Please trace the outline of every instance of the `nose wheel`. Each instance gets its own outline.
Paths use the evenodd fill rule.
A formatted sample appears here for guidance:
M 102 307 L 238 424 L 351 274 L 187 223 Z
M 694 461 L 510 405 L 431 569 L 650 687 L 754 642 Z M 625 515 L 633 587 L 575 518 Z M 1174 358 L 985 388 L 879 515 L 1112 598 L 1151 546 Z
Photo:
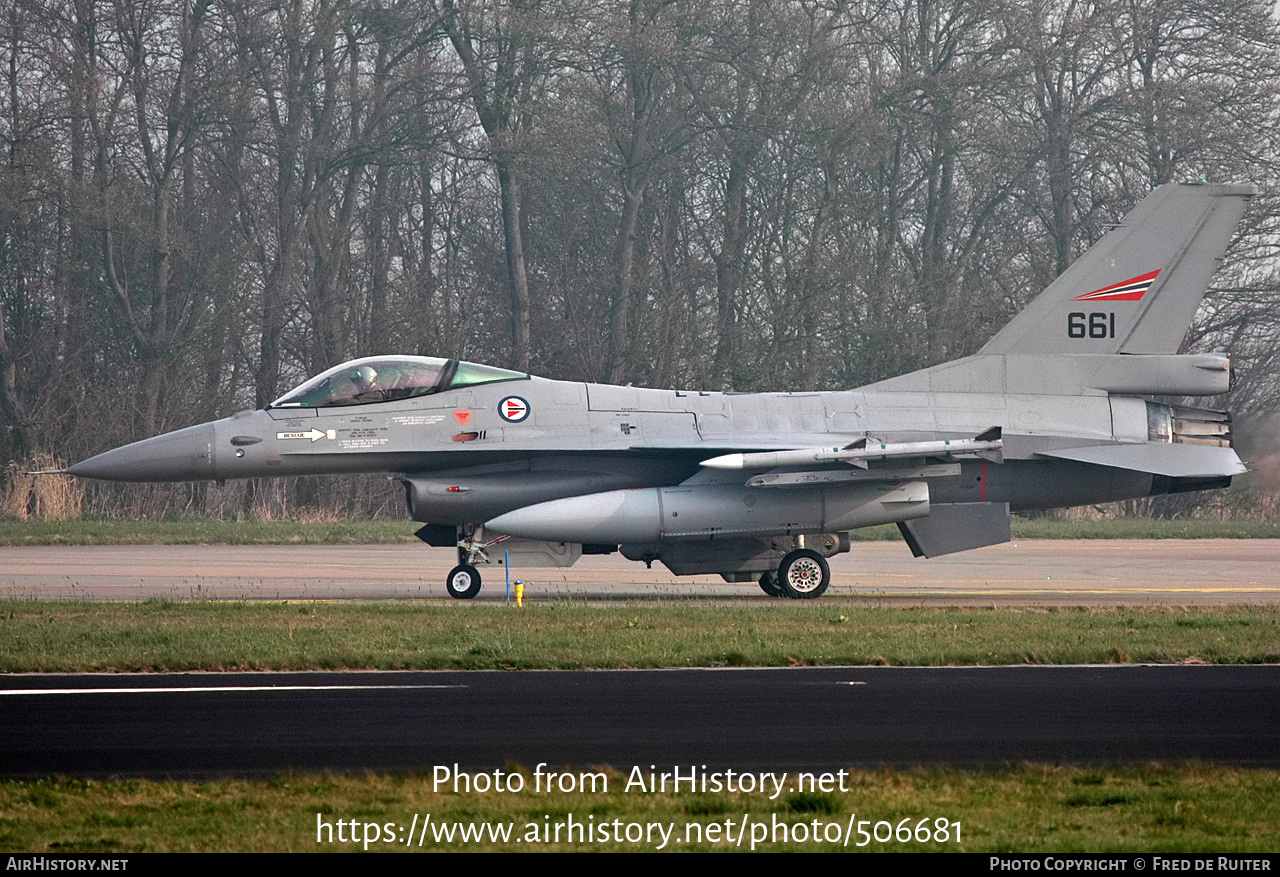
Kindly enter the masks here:
M 449 574 L 446 580 L 446 588 L 451 597 L 458 599 L 470 599 L 475 597 L 481 589 L 481 577 L 477 569 L 472 565 L 464 563 L 455 567 Z
M 794 599 L 814 599 L 822 595 L 828 588 L 830 581 L 830 573 L 828 563 L 822 555 L 810 549 L 798 549 L 787 554 L 780 564 L 777 576 L 777 582 L 784 596 Z

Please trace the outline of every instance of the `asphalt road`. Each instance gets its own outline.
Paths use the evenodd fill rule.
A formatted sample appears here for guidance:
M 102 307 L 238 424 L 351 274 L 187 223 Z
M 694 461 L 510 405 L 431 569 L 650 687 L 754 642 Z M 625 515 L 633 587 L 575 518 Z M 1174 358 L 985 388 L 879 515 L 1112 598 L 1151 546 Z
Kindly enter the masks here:
M 902 542 L 855 543 L 852 552 L 832 559 L 833 583 L 827 597 L 848 597 L 896 605 L 1207 605 L 1280 603 L 1280 540 L 1028 540 L 928 560 L 913 558 Z M 120 600 L 149 599 L 447 599 L 442 582 L 455 560 L 452 550 L 413 545 L 345 546 L 182 546 L 0 547 L 0 596 L 15 598 Z M 657 564 L 651 569 L 613 555 L 586 557 L 568 569 L 514 569 L 511 576 L 526 582 L 526 599 L 612 600 L 732 597 L 768 600 L 754 584 L 727 584 L 716 576 L 675 577 Z M 504 569 L 482 568 L 485 584 L 477 602 L 505 600 Z
M 843 767 L 938 765 L 992 767 L 1024 761 L 1079 764 L 1198 760 L 1254 766 L 1280 767 L 1280 667 L 890 668 L 469 673 L 216 674 L 0 677 L 0 776 L 254 776 L 287 770 L 424 771 L 455 762 L 475 770 L 509 765 L 655 765 L 659 770 L 694 764 L 730 770 L 837 770 Z M 1119 541 L 1025 541 L 933 560 L 917 560 L 899 543 L 864 543 L 834 561 L 831 597 L 903 605 L 1276 604 L 1280 591 L 1280 543 L 1261 540 Z M 177 599 L 446 599 L 442 583 L 453 553 L 413 545 L 395 546 L 181 546 L 0 548 L 0 594 L 13 598 L 131 600 L 161 597 Z M 746 599 L 769 603 L 753 584 L 733 585 L 708 576 L 681 579 L 612 557 L 592 557 L 567 570 L 512 571 L 526 581 L 529 600 Z M 502 570 L 494 569 L 477 603 L 503 600 Z
M 988 768 L 1017 763 L 1094 764 L 1197 760 L 1249 766 L 1280 767 L 1280 666 L 1109 666 L 1105 667 L 899 668 L 822 668 L 747 670 L 116 675 L 112 676 L 0 676 L 0 774 L 11 777 L 125 775 L 159 777 L 256 776 L 289 770 L 432 771 L 439 764 L 488 771 L 518 764 L 673 768 L 706 765 L 708 769 L 833 771 L 848 767 L 947 765 Z

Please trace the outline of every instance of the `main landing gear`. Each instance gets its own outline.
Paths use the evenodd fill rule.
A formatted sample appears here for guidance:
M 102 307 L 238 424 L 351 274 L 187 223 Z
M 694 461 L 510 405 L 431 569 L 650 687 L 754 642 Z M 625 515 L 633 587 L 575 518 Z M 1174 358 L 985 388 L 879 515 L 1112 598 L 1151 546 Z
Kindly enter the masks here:
M 779 583 L 776 572 L 764 572 L 759 579 L 759 585 L 765 594 L 772 597 L 779 597 L 784 596 L 783 591 Z
M 789 553 L 782 559 L 777 573 L 767 572 L 762 575 L 759 581 L 761 589 L 770 596 L 784 596 L 794 599 L 815 599 L 826 591 L 830 583 L 830 570 L 826 559 L 819 553 L 810 549 L 798 549 Z

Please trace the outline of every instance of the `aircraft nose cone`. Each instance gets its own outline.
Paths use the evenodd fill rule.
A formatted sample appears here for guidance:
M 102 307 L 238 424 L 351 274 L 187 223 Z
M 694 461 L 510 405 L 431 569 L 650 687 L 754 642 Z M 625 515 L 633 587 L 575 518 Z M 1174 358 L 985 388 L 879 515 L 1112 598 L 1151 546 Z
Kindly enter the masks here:
M 76 476 L 115 481 L 147 481 L 153 482 L 214 479 L 213 457 L 214 425 L 207 423 L 130 444 L 98 455 L 69 467 L 68 472 Z

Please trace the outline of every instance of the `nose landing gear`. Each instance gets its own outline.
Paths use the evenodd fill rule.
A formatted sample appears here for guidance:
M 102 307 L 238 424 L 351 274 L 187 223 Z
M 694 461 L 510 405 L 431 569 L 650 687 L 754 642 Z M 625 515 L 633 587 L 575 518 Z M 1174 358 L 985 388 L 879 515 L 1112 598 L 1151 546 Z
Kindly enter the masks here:
M 449 574 L 446 581 L 446 588 L 451 597 L 458 599 L 470 599 L 475 597 L 481 589 L 481 577 L 476 567 L 464 562 L 455 567 Z
M 446 579 L 446 589 L 450 596 L 456 599 L 472 599 L 480 592 L 482 582 L 480 574 L 475 564 L 488 562 L 487 544 L 483 541 L 483 526 L 475 525 L 467 534 L 467 528 L 458 527 L 458 552 L 459 564 L 451 570 Z

